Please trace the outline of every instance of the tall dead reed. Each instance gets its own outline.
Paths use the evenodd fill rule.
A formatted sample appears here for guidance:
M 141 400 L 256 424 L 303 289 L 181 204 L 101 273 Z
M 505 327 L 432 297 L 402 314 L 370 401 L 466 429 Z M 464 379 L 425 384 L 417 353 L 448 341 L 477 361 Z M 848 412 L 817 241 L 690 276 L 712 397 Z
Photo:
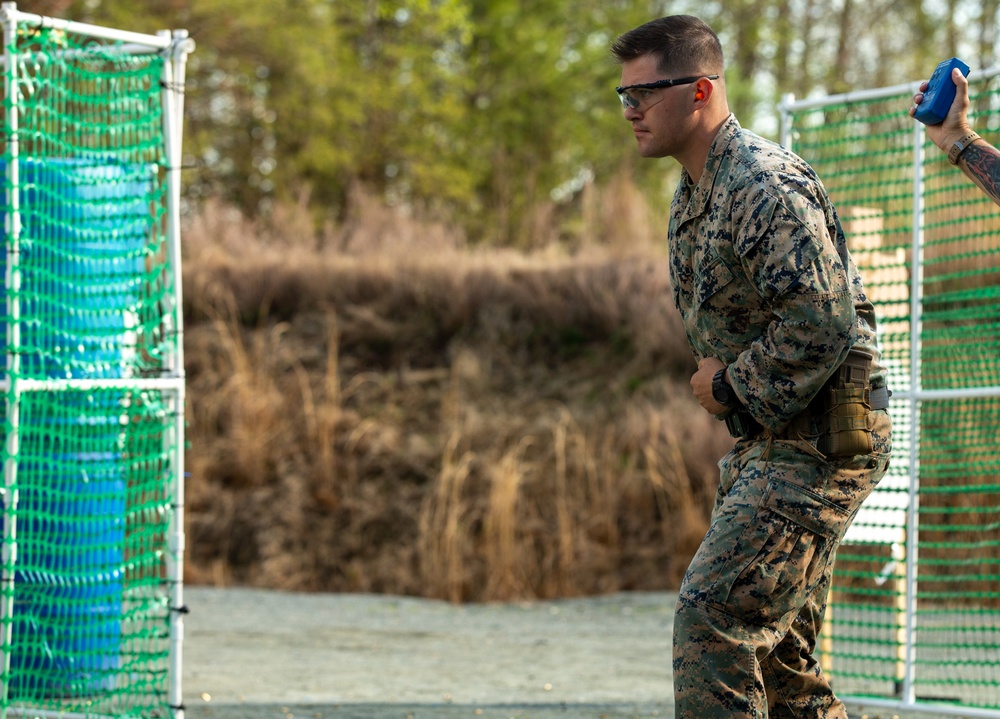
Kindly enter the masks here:
M 209 205 L 189 221 L 185 237 L 185 304 L 189 390 L 188 581 L 330 591 L 370 591 L 433 596 L 457 602 L 563 596 L 676 586 L 705 528 L 716 481 L 715 462 L 730 443 L 722 426 L 699 409 L 686 384 L 693 366 L 669 297 L 666 258 L 656 246 L 636 240 L 631 247 L 591 242 L 573 252 L 551 246 L 534 254 L 470 248 L 444 225 L 402 215 L 361 198 L 348 224 L 316 230 L 286 207 L 280 221 L 294 236 L 281 236 L 281 227 L 240 217 L 219 205 Z

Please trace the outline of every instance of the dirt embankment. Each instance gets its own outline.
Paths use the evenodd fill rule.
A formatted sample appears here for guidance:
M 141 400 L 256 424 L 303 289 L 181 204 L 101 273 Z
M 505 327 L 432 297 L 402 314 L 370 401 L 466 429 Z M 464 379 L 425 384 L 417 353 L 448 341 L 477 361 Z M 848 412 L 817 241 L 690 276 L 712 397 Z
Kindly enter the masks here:
M 666 257 L 654 252 L 615 256 L 607 251 L 533 256 L 466 250 L 348 256 L 315 248 L 253 244 L 241 236 L 226 246 L 227 225 L 204 230 L 214 243 L 188 236 L 188 246 L 200 249 L 186 260 L 185 300 L 189 435 L 187 513 L 189 583 L 317 591 L 381 592 L 439 598 L 458 602 L 562 597 L 675 588 L 704 531 L 718 476 L 715 463 L 730 443 L 723 426 L 701 410 L 690 394 L 691 358 L 670 298 Z

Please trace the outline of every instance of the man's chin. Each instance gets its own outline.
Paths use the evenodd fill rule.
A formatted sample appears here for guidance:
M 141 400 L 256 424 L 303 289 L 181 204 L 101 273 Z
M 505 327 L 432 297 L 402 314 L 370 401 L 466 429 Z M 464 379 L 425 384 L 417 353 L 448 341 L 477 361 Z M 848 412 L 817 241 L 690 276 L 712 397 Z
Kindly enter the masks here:
M 640 157 L 653 159 L 665 157 L 667 153 L 656 147 L 640 143 L 638 145 L 638 153 Z

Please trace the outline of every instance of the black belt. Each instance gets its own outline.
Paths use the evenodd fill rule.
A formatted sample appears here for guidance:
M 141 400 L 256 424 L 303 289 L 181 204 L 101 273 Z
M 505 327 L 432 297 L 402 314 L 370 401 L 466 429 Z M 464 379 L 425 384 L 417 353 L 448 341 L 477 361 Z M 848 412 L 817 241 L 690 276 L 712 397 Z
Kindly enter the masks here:
M 764 431 L 764 427 L 745 409 L 732 411 L 723 418 L 731 436 L 735 438 L 750 438 L 755 437 Z M 891 391 L 883 385 L 872 389 L 869 394 L 869 405 L 872 410 L 882 410 L 888 407 Z M 808 416 L 805 412 L 793 419 L 793 424 L 798 420 L 807 420 Z

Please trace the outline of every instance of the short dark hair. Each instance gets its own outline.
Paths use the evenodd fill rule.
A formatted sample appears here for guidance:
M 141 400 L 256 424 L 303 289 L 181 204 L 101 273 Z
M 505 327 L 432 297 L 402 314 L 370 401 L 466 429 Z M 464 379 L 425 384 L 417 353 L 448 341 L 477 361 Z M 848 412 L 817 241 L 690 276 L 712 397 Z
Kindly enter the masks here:
M 724 58 L 720 41 L 711 27 L 697 17 L 686 15 L 674 15 L 653 20 L 621 35 L 612 44 L 611 53 L 620 64 L 649 55 L 656 57 L 658 69 L 663 72 L 723 74 Z

